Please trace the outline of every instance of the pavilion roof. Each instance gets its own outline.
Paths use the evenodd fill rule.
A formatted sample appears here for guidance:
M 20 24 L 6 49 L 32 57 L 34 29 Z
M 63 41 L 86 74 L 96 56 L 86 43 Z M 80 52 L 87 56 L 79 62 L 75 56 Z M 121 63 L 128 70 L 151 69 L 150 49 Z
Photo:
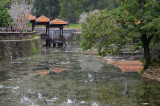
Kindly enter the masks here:
M 50 19 L 44 16 L 42 16 L 38 18 L 37 17 L 36 22 L 50 22 Z
M 67 25 L 69 23 L 64 21 L 63 21 L 59 19 L 54 19 L 56 20 L 52 20 L 50 23 L 50 24 L 54 24 L 63 25 Z
M 36 20 L 36 17 L 30 14 L 29 15 L 29 16 L 28 20 L 32 21 L 30 20 Z

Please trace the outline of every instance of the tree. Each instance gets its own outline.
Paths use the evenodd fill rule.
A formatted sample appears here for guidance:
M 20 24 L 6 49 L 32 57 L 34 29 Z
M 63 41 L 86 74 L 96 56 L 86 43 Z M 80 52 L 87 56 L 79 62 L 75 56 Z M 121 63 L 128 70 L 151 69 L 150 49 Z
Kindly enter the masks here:
M 160 1 L 158 0 L 153 0 L 151 1 L 147 0 L 119 0 L 121 6 L 116 9 L 110 11 L 106 10 L 103 10 L 98 13 L 94 14 L 90 14 L 87 19 L 87 23 L 83 23 L 82 28 L 83 26 L 82 37 L 82 41 L 81 46 L 84 50 L 89 49 L 95 45 L 98 46 L 98 51 L 100 55 L 106 55 L 106 52 L 116 52 L 122 48 L 125 44 L 128 44 L 128 42 L 132 41 L 137 38 L 137 43 L 135 46 L 136 50 L 140 46 L 145 49 L 144 50 L 145 67 L 146 69 L 151 62 L 150 51 L 150 44 L 152 43 L 153 45 L 159 42 L 160 42 L 160 24 L 156 24 L 160 22 Z
M 96 10 L 91 11 L 88 13 L 87 12 L 83 12 L 79 17 L 79 19 L 78 23 L 81 24 L 86 23 L 86 19 L 87 19 L 89 13 L 91 14 L 94 14 L 99 12 L 100 11 L 96 9 Z
M 51 15 L 51 0 L 48 0 L 48 16 L 50 19 Z
M 99 55 L 104 56 L 107 54 L 105 53 L 110 53 L 114 51 L 115 53 L 120 47 L 120 43 L 119 45 L 115 45 L 115 48 L 113 48 L 112 44 L 115 44 L 115 42 L 121 42 L 122 45 L 121 39 L 120 41 L 121 35 L 117 33 L 115 33 L 122 29 L 120 24 L 117 23 L 116 19 L 118 19 L 118 16 L 114 14 L 117 10 L 118 9 L 116 9 L 111 11 L 105 10 L 99 11 L 92 13 L 89 14 L 85 23 L 82 23 L 82 27 L 83 29 L 82 34 L 82 38 L 81 47 L 85 50 L 90 49 L 94 46 L 95 46 L 99 49 L 98 50 Z
M 12 4 L 9 10 L 9 12 L 13 21 L 13 25 L 16 30 L 16 31 L 20 31 L 24 30 L 27 26 L 29 14 L 31 14 L 31 13 L 33 6 L 33 0 L 30 1 L 30 5 L 28 1 L 24 0 L 18 1 L 20 0 L 15 0 Z
M 160 41 L 160 35 L 159 31 L 160 29 L 160 25 L 156 23 L 160 23 L 160 1 L 158 0 L 134 0 L 136 1 L 128 0 L 124 0 L 121 5 L 123 6 L 123 8 L 122 10 L 127 12 L 128 13 L 124 15 L 128 15 L 124 18 L 125 20 L 125 25 L 127 26 L 127 30 L 128 34 L 129 35 L 133 38 L 137 38 L 139 40 L 138 44 L 141 45 L 142 48 L 144 48 L 145 67 L 146 68 L 147 68 L 151 62 L 150 51 L 150 46 L 151 42 L 158 42 Z M 134 34 L 137 33 L 137 35 Z M 157 41 L 158 39 L 159 41 Z
M 66 4 L 67 16 L 67 21 L 69 24 L 69 2 L 70 1 L 66 0 Z
M 36 15 L 38 18 L 40 15 L 44 15 L 51 18 L 52 19 L 58 17 L 59 17 L 64 20 L 69 21 L 72 23 L 77 23 L 78 20 L 81 13 L 84 12 L 88 12 L 94 10 L 96 8 L 101 10 L 107 8 L 107 9 L 111 9 L 117 6 L 116 0 L 35 0 L 34 8 L 36 11 L 34 15 Z
M 85 12 L 87 12 L 91 11 L 95 9 L 100 9 L 98 10 L 106 9 L 110 10 L 116 8 L 118 5 L 116 1 L 117 0 L 88 0 L 84 3 L 83 8 Z
M 59 4 L 61 8 L 60 15 L 59 16 L 64 20 L 71 21 L 69 22 L 76 23 L 78 21 L 79 15 L 84 11 L 83 8 L 83 4 L 87 1 L 85 0 L 59 0 L 59 3 L 61 4 Z
M 0 3 L 0 27 L 7 27 L 8 25 L 8 21 L 10 17 L 9 12 L 8 14 L 8 9 L 4 7 L 3 3 L 1 1 Z
M 4 6 L 4 8 L 9 8 L 12 2 L 12 0 L 1 0 L 1 2 Z
M 99 1 L 95 0 L 94 1 L 94 9 L 98 8 L 97 7 L 97 2 Z
M 42 15 L 44 15 L 48 17 L 50 17 L 50 19 L 53 19 L 59 16 L 60 10 L 59 1 L 57 0 L 35 0 L 34 7 L 35 11 L 36 10 L 34 14 L 34 15 L 38 17 Z
M 100 1 L 96 0 L 59 0 L 59 6 L 61 7 L 60 10 L 60 16 L 59 14 L 60 18 L 61 18 L 65 20 L 68 20 L 68 14 L 69 16 L 69 21 L 72 23 L 77 23 L 77 22 L 79 19 L 80 14 L 84 12 L 94 11 L 92 10 L 97 9 L 101 9 L 99 10 L 106 9 L 104 8 L 110 9 L 115 7 L 117 3 L 116 4 L 116 0 L 98 0 Z

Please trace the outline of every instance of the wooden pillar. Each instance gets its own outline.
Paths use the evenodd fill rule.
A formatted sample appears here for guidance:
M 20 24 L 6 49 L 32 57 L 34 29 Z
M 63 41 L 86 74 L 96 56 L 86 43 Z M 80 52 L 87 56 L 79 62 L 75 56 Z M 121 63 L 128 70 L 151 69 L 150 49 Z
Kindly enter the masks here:
M 63 30 L 64 31 L 62 26 L 62 33 L 63 38 L 63 42 L 66 46 L 65 38 L 63 34 L 64 33 Z
M 49 38 L 47 38 L 46 41 L 46 46 L 49 47 L 51 46 L 51 43 Z
M 51 40 L 49 34 L 49 25 L 46 25 L 46 37 L 47 35 L 46 42 L 46 46 L 49 47 L 51 46 Z
M 59 33 L 61 37 L 61 28 L 59 26 Z
M 63 35 L 63 26 L 62 28 L 62 37 Z
M 32 31 L 36 30 L 35 29 L 35 23 L 32 22 Z
M 47 24 L 46 26 L 46 36 L 47 34 Z
M 48 28 L 48 36 L 50 36 L 49 33 L 50 35 L 49 30 L 49 25 Z

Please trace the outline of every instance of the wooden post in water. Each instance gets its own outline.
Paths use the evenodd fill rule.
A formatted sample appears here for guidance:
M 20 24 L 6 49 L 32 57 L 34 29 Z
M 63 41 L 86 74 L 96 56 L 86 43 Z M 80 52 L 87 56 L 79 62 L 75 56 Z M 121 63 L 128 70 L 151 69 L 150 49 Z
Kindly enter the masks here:
M 46 35 L 48 38 L 47 34 L 48 36 L 47 29 L 47 24 L 46 27 Z
M 49 47 L 51 46 L 51 43 L 49 33 L 49 25 L 46 25 L 46 37 L 47 35 L 46 42 L 46 46 Z
M 35 24 L 36 23 L 32 22 L 32 31 L 36 30 L 35 29 Z

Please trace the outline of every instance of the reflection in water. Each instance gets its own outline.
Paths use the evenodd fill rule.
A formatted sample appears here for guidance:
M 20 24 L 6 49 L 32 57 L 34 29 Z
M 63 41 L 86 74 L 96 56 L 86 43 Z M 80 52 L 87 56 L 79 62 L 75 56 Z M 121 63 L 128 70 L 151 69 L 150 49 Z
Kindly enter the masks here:
M 82 71 L 87 71 L 98 72 L 101 68 L 103 65 L 101 61 L 98 61 L 98 58 L 94 57 L 91 55 L 85 55 L 81 58 L 83 59 L 79 61 L 80 66 L 82 69 Z
M 83 54 L 79 48 L 71 48 L 69 45 L 67 49 L 63 48 L 43 48 L 42 53 L 34 56 L 21 58 L 11 61 L 2 61 L 0 65 L 0 102 L 2 106 L 7 106 L 11 105 L 16 106 L 54 106 L 77 106 L 81 105 L 88 106 L 101 106 L 105 105 L 112 106 L 116 105 L 123 106 L 160 105 L 160 90 L 160 83 L 156 82 L 145 82 L 138 73 L 123 73 L 117 68 L 111 66 L 102 62 L 100 57 L 98 57 L 95 55 Z M 56 72 L 53 71 L 55 68 Z

